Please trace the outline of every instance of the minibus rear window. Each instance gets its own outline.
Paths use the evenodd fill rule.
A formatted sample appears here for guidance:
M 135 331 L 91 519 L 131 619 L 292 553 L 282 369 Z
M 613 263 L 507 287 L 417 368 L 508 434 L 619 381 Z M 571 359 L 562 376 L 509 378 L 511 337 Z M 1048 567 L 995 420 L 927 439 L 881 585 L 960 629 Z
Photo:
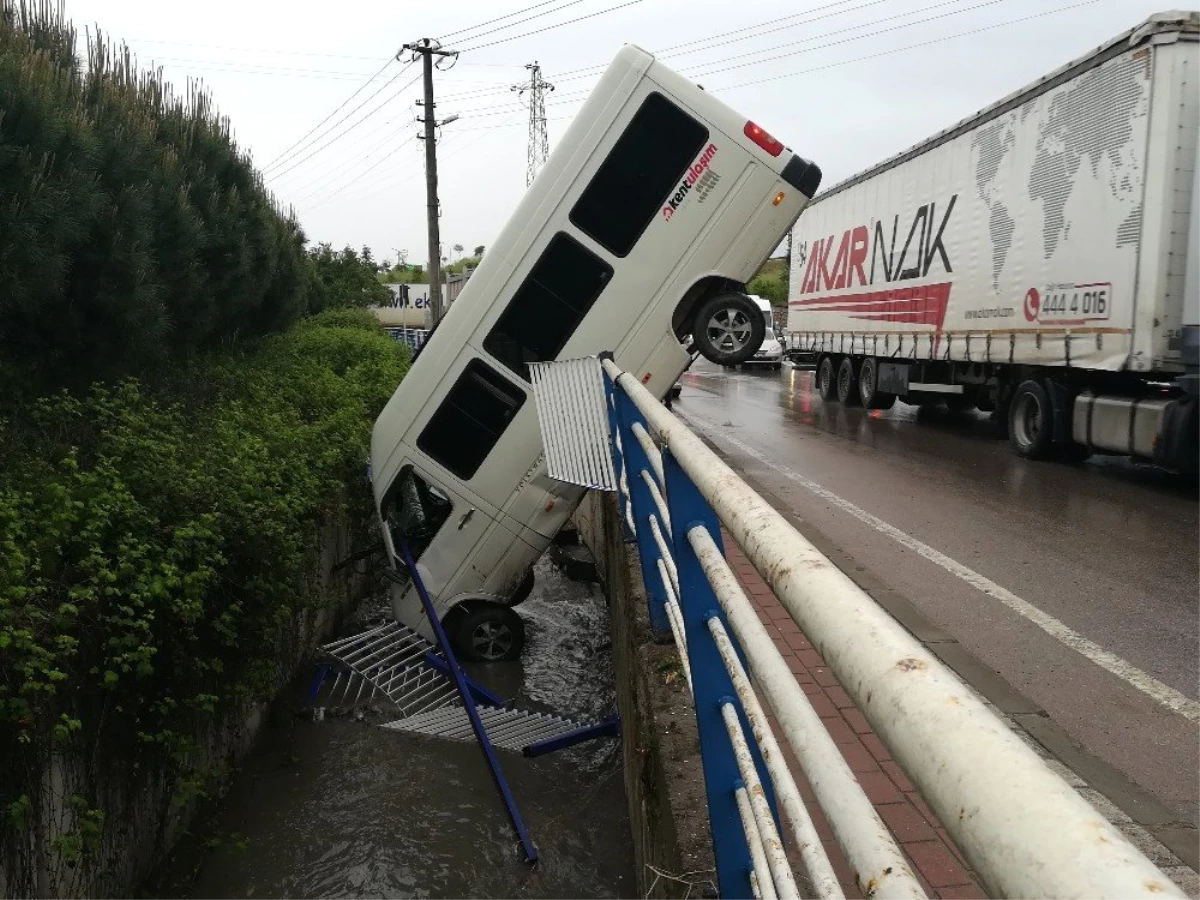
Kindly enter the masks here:
M 603 259 L 563 232 L 554 236 L 521 285 L 483 343 L 484 348 L 501 363 L 527 381 L 530 377 L 528 365 L 531 361 L 554 361 L 611 279 L 614 270 Z
M 668 198 L 677 191 L 690 163 L 696 158 L 708 140 L 708 131 L 704 126 L 659 93 L 652 93 L 645 100 L 573 208 L 569 219 L 580 229 L 618 257 L 627 256 Z
M 419 449 L 464 481 L 473 477 L 526 400 L 526 394 L 481 360 L 470 361 L 416 441 Z

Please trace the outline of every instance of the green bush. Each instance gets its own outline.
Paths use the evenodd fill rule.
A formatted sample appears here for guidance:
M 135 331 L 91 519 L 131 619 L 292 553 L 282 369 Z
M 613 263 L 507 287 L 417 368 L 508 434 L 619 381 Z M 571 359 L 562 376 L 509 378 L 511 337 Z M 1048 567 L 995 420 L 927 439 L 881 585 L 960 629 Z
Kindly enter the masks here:
M 184 97 L 174 93 L 157 72 L 139 71 L 128 51 L 90 33 L 85 61 L 76 58 L 76 32 L 59 5 L 48 0 L 0 0 L 0 380 L 28 394 L 159 369 L 171 361 L 242 338 L 286 328 L 308 309 L 307 290 L 311 275 L 303 253 L 304 236 L 293 218 L 279 210 L 247 156 L 233 141 L 228 121 L 218 115 L 207 92 L 193 84 Z
M 408 350 L 385 335 L 369 312 L 347 310 L 316 316 L 248 351 L 230 351 L 192 363 L 175 374 L 175 383 L 154 391 L 134 379 L 92 389 L 79 399 L 64 392 L 32 403 L 0 427 L 0 760 L 0 811 L 25 808 L 49 749 L 57 743 L 77 742 L 127 754 L 156 750 L 183 761 L 198 726 L 224 704 L 267 690 L 280 640 L 300 610 L 324 602 L 303 576 L 316 571 L 319 524 L 345 516 L 374 543 L 365 473 L 371 424 L 407 370 Z
M 747 292 L 765 298 L 774 306 L 782 306 L 787 304 L 787 287 L 782 278 L 777 275 L 759 274 L 747 284 Z

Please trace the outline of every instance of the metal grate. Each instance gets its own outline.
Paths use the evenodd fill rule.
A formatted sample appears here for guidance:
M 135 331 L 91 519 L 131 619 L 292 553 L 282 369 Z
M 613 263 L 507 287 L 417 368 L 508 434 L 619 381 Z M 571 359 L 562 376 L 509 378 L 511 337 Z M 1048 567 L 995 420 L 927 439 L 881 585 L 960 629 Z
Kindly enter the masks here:
M 480 718 L 494 746 L 517 752 L 534 743 L 552 739 L 585 728 L 585 724 L 554 715 L 509 708 L 480 706 L 478 710 Z M 400 719 L 382 726 L 393 730 L 453 740 L 472 741 L 474 737 L 466 712 L 461 706 L 452 706 Z
M 393 621 L 371 630 L 332 642 L 322 647 L 329 655 L 342 664 L 342 668 L 324 680 L 315 693 L 313 706 L 340 707 L 386 699 L 395 705 L 402 715 L 407 716 L 433 711 L 459 701 L 454 683 L 430 659 L 445 663 L 432 644 L 412 629 Z
M 546 457 L 548 474 L 558 480 L 592 489 L 615 491 L 617 487 L 610 444 L 605 383 L 600 361 L 595 356 L 581 359 L 530 363 L 531 379 Z
M 341 665 L 322 669 L 314 686 L 309 703 L 322 719 L 326 714 L 339 715 L 382 701 L 391 703 L 402 717 L 381 726 L 394 730 L 468 742 L 476 738 L 445 660 L 432 643 L 408 627 L 393 621 L 368 631 L 335 641 L 322 648 Z M 478 702 L 477 711 L 494 747 L 520 752 L 530 745 L 572 735 L 562 747 L 583 739 L 578 733 L 587 732 L 597 737 L 607 732 L 599 725 L 586 724 L 561 716 L 500 706 L 501 699 L 467 679 Z

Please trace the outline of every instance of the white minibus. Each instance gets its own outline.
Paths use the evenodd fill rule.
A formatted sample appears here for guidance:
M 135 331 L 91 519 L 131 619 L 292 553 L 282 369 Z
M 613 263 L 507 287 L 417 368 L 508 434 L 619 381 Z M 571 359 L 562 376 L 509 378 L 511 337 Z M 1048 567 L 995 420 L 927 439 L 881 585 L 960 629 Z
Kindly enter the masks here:
M 532 589 L 532 566 L 582 498 L 583 489 L 548 478 L 529 378 L 529 362 L 586 357 L 610 350 L 621 368 L 636 372 L 650 391 L 662 398 L 692 359 L 681 341 L 689 335 L 696 351 L 719 364 L 742 362 L 758 351 L 766 327 L 759 306 L 742 292 L 817 190 L 821 172 L 759 127 L 633 45 L 620 50 L 377 420 L 371 446 L 374 497 L 393 574 L 392 605 L 398 621 L 433 636 L 399 549 L 400 537 L 408 544 L 454 649 L 467 658 L 494 660 L 516 658 L 525 639 L 522 621 L 513 609 Z

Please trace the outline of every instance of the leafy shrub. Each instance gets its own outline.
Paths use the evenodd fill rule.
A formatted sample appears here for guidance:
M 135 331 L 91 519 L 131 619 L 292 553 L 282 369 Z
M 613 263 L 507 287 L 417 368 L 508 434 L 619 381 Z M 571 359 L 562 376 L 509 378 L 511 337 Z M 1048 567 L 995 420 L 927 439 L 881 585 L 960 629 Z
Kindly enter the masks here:
M 347 514 L 359 533 L 373 538 L 365 469 L 371 424 L 407 370 L 408 351 L 385 335 L 369 313 L 346 310 L 319 315 L 252 348 L 197 360 L 175 374 L 175 383 L 156 391 L 133 379 L 93 388 L 80 399 L 63 392 L 30 404 L 0 426 L 0 760 L 0 811 L 12 812 L 6 825 L 19 828 L 42 807 L 29 802 L 48 754 L 57 743 L 103 746 L 123 760 L 151 751 L 184 761 L 197 727 L 225 703 L 261 693 L 274 673 L 272 658 L 297 612 L 324 602 L 303 574 L 316 572 L 319 525 Z

